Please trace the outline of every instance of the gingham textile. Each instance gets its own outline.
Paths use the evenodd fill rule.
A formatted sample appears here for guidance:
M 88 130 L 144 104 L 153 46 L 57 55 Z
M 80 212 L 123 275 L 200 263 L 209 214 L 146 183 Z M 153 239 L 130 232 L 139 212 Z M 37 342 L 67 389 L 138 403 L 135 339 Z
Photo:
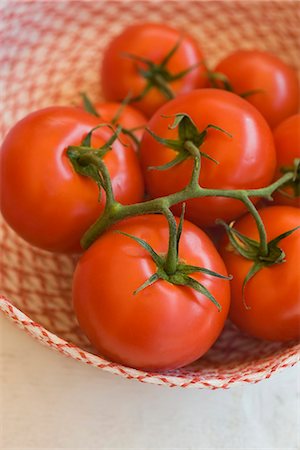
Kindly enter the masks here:
M 299 3 L 295 1 L 183 1 L 124 2 L 105 1 L 1 2 L 1 47 L 0 54 L 2 107 L 1 136 L 19 119 L 31 111 L 54 104 L 64 105 L 79 102 L 79 91 L 87 91 L 93 100 L 101 100 L 99 68 L 103 51 L 109 41 L 125 27 L 134 22 L 153 21 L 171 24 L 188 31 L 197 38 L 205 53 L 207 60 L 212 66 L 224 56 L 238 48 L 256 48 L 269 50 L 299 69 L 300 65 Z M 71 305 L 71 280 L 76 258 L 63 255 L 55 255 L 33 248 L 18 237 L 5 223 L 1 222 L 1 257 L 0 306 L 5 315 L 25 331 L 45 345 L 77 360 L 121 376 L 159 385 L 216 389 L 243 383 L 256 383 L 287 367 L 294 365 L 299 359 L 299 343 L 280 344 L 261 341 L 244 336 L 228 323 L 221 337 L 205 357 L 191 365 L 182 369 L 160 373 L 143 372 L 112 363 L 96 355 L 79 329 Z

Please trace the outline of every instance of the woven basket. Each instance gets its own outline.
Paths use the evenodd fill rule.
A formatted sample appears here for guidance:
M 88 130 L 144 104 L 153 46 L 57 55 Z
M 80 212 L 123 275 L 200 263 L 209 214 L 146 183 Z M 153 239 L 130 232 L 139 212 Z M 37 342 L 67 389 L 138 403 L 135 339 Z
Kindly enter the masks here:
M 257 48 L 271 51 L 287 62 L 299 68 L 299 31 L 298 2 L 246 1 L 239 2 L 223 1 L 189 1 L 139 2 L 89 1 L 77 2 L 11 2 L 1 5 L 4 25 L 0 58 L 2 75 L 1 82 L 4 110 L 2 114 L 1 137 L 19 119 L 31 111 L 54 104 L 71 104 L 79 101 L 78 91 L 87 91 L 93 100 L 101 100 L 101 89 L 99 79 L 99 67 L 103 50 L 112 37 L 120 32 L 126 25 L 147 20 L 168 23 L 188 31 L 197 38 L 212 66 L 221 58 L 237 48 Z M 75 359 L 121 376 L 159 385 L 204 388 L 227 388 L 238 383 L 256 383 L 287 367 L 294 365 L 299 357 L 299 344 L 291 343 L 280 344 L 260 341 L 244 336 L 228 323 L 221 337 L 205 357 L 190 366 L 177 370 L 157 374 L 139 371 L 110 362 L 96 355 L 87 340 L 79 329 L 71 306 L 71 281 L 76 259 L 63 255 L 53 255 L 34 248 L 24 242 L 2 222 L 0 226 L 1 234 L 1 264 L 0 309 L 16 324 L 45 345 Z

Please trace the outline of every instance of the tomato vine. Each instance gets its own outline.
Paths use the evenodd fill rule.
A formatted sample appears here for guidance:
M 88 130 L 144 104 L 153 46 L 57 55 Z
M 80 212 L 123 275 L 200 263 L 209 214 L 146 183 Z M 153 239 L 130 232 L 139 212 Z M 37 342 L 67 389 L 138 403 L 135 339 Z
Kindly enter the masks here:
M 294 170 L 287 172 L 279 179 L 267 187 L 246 190 L 216 189 L 203 188 L 199 183 L 199 179 L 201 168 L 201 158 L 212 158 L 200 150 L 210 127 L 230 136 L 228 132 L 211 124 L 200 132 L 187 114 L 182 113 L 176 114 L 172 128 L 178 128 L 178 140 L 170 140 L 164 139 L 147 130 L 157 140 L 162 144 L 175 149 L 178 153 L 174 160 L 164 166 L 148 168 L 152 170 L 166 170 L 188 158 L 193 158 L 193 170 L 188 184 L 181 191 L 162 197 L 130 205 L 123 205 L 115 200 L 110 176 L 102 158 L 121 131 L 121 127 L 118 127 L 114 135 L 105 146 L 99 149 L 93 149 L 89 147 L 93 129 L 83 141 L 81 145 L 76 147 L 69 147 L 67 152 L 74 169 L 80 174 L 93 178 L 106 194 L 106 202 L 104 212 L 82 237 L 81 244 L 83 249 L 87 249 L 102 233 L 114 224 L 123 219 L 135 216 L 154 213 L 162 213 L 166 218 L 169 225 L 169 245 L 167 255 L 162 260 L 142 239 L 138 241 L 152 256 L 157 265 L 158 270 L 144 284 L 140 289 L 150 285 L 161 277 L 174 284 L 186 285 L 202 292 L 202 286 L 198 286 L 190 276 L 178 259 L 178 242 L 180 238 L 183 216 L 181 218 L 179 228 L 177 228 L 175 218 L 169 209 L 174 205 L 193 198 L 217 196 L 233 198 L 242 201 L 255 220 L 259 234 L 259 242 L 252 245 L 247 254 L 248 259 L 259 260 L 245 279 L 244 286 L 262 267 L 284 261 L 277 244 L 282 239 L 290 234 L 293 230 L 287 232 L 272 243 L 268 243 L 265 228 L 262 220 L 258 211 L 252 202 L 250 197 L 259 197 L 271 200 L 273 192 L 294 179 Z M 230 226 L 223 224 L 236 251 L 243 255 L 244 251 Z M 207 291 L 203 293 L 218 306 L 218 302 Z M 193 267 L 194 272 L 206 269 Z M 249 254 L 255 246 L 255 255 Z M 210 275 L 221 276 L 212 272 Z M 244 237 L 238 236 L 240 241 Z M 138 240 L 134 236 L 129 237 Z

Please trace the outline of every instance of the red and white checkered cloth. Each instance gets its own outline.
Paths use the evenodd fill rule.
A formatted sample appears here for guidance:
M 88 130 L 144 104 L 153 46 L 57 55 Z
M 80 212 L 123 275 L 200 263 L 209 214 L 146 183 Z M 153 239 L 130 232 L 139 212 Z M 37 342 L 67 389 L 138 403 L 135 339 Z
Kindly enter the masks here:
M 186 30 L 196 37 L 203 49 L 211 67 L 224 56 L 238 48 L 256 48 L 269 50 L 299 69 L 300 62 L 299 1 L 250 1 L 98 1 L 6 2 L 1 5 L 3 21 L 0 53 L 2 110 L 1 139 L 15 122 L 31 111 L 54 104 L 71 104 L 79 101 L 78 91 L 86 91 L 93 100 L 101 100 L 99 73 L 102 51 L 113 36 L 133 22 L 153 21 L 167 23 Z M 300 345 L 295 343 L 271 343 L 260 341 L 241 335 L 232 325 L 228 324 L 221 337 L 205 357 L 188 367 L 159 374 L 139 371 L 109 362 L 94 353 L 87 340 L 78 327 L 71 305 L 71 280 L 76 259 L 63 255 L 55 255 L 33 248 L 18 237 L 5 223 L 0 223 L 1 254 L 0 308 L 11 320 L 45 345 L 75 359 L 127 378 L 160 385 L 205 388 L 227 388 L 238 383 L 255 383 L 286 367 L 294 365 L 299 359 Z

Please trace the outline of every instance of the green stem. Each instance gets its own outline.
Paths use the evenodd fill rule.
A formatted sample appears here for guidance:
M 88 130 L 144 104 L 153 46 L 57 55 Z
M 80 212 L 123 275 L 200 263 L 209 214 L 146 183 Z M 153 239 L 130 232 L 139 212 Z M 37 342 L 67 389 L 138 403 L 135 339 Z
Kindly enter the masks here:
M 169 208 L 166 208 L 162 211 L 165 216 L 168 222 L 169 226 L 169 242 L 167 255 L 164 267 L 165 272 L 169 275 L 173 275 L 176 272 L 178 259 L 177 248 L 177 228 L 176 221 L 174 217 Z
M 191 179 L 189 183 L 189 187 L 192 189 L 199 187 L 199 179 L 201 167 L 201 156 L 199 150 L 192 141 L 186 141 L 184 144 L 184 148 L 189 152 L 194 159 L 194 165 L 192 174 Z
M 215 196 L 235 198 L 240 200 L 243 195 L 250 197 L 254 196 L 259 197 L 265 198 L 272 201 L 272 193 L 280 187 L 287 182 L 293 179 L 293 173 L 286 173 L 286 174 L 267 187 L 245 190 L 230 190 L 212 189 L 200 188 L 201 194 L 195 197 L 211 196 Z
M 262 256 L 267 256 L 268 254 L 268 244 L 266 232 L 263 222 L 256 208 L 251 201 L 248 196 L 245 196 L 241 199 L 246 206 L 250 213 L 253 217 L 256 223 L 258 229 L 260 246 L 259 253 Z
M 113 191 L 110 175 L 108 170 L 105 164 L 102 160 L 102 158 L 96 155 L 95 152 L 89 152 L 89 154 L 85 155 L 84 158 L 88 160 L 88 161 L 96 166 L 99 170 L 103 178 L 104 185 L 104 189 L 106 194 L 106 201 L 105 210 L 109 209 L 116 203 Z
M 113 224 L 119 221 L 129 217 L 160 212 L 174 205 L 185 201 L 192 198 L 196 198 L 212 196 L 234 198 L 243 201 L 245 196 L 250 196 L 270 198 L 271 194 L 282 185 L 293 178 L 293 173 L 285 174 L 285 175 L 271 185 L 263 188 L 248 190 L 225 190 L 201 188 L 198 186 L 192 187 L 189 185 L 181 191 L 167 196 L 148 201 L 130 205 L 122 205 L 115 202 L 110 212 L 107 207 L 105 214 L 99 217 L 95 223 L 89 228 L 82 238 L 81 243 L 83 249 L 88 248 L 97 238 L 100 235 Z

